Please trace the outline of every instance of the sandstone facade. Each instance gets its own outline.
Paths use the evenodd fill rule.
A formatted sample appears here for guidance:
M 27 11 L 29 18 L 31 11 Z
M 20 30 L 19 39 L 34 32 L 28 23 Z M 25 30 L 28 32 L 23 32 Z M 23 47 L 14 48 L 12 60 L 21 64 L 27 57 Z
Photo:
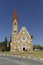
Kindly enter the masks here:
M 12 38 L 11 47 L 11 51 L 17 51 L 15 50 L 22 51 L 27 51 L 32 50 L 33 46 L 32 44 L 32 40 L 30 35 L 26 28 L 27 27 L 22 27 L 19 33 L 18 30 L 18 18 L 16 13 L 16 9 L 15 9 L 13 18 L 12 23 Z

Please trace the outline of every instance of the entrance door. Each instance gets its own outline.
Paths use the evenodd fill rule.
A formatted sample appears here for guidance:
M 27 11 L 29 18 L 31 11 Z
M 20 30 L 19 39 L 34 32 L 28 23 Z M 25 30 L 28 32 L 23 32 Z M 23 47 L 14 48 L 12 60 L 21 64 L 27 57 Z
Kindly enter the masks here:
M 23 51 L 25 51 L 25 47 L 23 47 Z

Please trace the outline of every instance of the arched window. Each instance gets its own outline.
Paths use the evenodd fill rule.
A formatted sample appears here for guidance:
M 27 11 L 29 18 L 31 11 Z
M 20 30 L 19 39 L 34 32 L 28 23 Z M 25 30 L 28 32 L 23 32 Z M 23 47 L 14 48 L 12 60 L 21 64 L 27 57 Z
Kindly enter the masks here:
M 16 22 L 13 24 L 16 25 Z

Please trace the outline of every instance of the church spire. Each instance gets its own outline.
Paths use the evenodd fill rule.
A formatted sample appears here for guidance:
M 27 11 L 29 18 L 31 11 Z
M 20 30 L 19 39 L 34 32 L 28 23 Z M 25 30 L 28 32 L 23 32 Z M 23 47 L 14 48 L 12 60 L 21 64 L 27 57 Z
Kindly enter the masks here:
M 15 18 L 18 22 L 17 12 L 16 14 L 16 7 L 14 10 L 13 21 Z

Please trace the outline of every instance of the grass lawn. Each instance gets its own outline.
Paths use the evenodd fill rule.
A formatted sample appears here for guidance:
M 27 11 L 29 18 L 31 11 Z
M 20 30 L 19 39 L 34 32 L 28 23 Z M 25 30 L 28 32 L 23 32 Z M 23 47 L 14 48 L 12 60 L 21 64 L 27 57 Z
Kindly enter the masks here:
M 0 54 L 7 54 L 12 55 L 10 54 L 15 55 L 19 55 L 29 57 L 27 56 L 34 57 L 43 58 L 43 51 L 39 51 L 27 52 L 21 52 L 15 51 L 17 52 L 0 52 Z

